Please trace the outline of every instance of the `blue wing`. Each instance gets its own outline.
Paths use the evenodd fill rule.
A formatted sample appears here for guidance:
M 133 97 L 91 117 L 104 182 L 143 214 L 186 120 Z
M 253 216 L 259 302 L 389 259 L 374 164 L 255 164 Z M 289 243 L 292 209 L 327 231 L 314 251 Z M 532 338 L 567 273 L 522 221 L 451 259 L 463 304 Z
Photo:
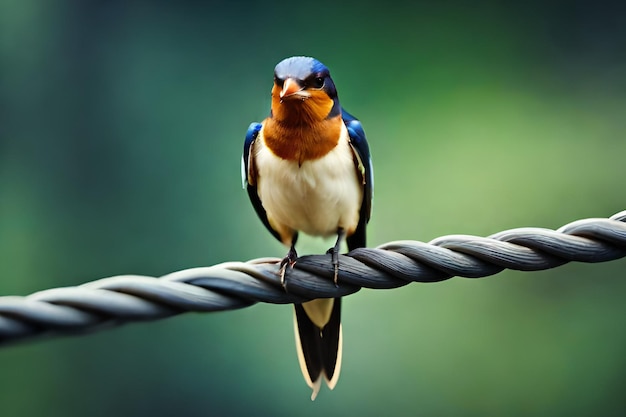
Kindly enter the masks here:
M 359 222 L 355 231 L 352 235 L 347 238 L 349 250 L 366 246 L 366 225 L 370 218 L 371 214 L 374 182 L 373 175 L 373 168 L 369 146 L 366 139 L 365 133 L 360 122 L 353 116 L 342 109 L 342 117 L 349 133 L 351 145 L 355 153 L 355 161 L 363 181 L 364 189 L 362 205 L 361 205 Z
M 250 181 L 254 181 L 250 171 L 251 171 L 250 151 L 252 146 L 258 135 L 258 134 L 262 127 L 260 123 L 255 122 L 250 124 L 245 137 L 241 166 L 242 184 L 243 188 L 247 187 Z
M 256 169 L 254 165 L 254 160 L 251 156 L 253 146 L 262 127 L 261 123 L 252 123 L 249 127 L 245 138 L 241 165 L 242 173 L 242 182 L 243 186 L 247 191 L 251 202 L 257 214 L 263 223 L 276 239 L 282 241 L 280 236 L 271 226 L 267 217 L 267 213 L 263 207 L 257 192 L 256 179 Z

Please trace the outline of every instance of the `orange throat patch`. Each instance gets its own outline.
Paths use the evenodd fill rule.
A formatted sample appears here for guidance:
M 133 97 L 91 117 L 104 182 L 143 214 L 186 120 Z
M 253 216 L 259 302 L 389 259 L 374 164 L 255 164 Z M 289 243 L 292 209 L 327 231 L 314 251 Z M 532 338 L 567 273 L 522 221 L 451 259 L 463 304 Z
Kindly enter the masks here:
M 314 160 L 322 157 L 335 148 L 338 143 L 341 132 L 342 118 L 338 115 L 330 119 L 326 118 L 333 106 L 333 101 L 323 91 L 312 91 L 310 97 L 304 100 L 298 99 L 292 99 L 282 102 L 273 89 L 272 94 L 272 116 L 264 121 L 263 135 L 266 145 L 274 154 L 283 159 L 296 161 L 300 164 L 308 160 Z

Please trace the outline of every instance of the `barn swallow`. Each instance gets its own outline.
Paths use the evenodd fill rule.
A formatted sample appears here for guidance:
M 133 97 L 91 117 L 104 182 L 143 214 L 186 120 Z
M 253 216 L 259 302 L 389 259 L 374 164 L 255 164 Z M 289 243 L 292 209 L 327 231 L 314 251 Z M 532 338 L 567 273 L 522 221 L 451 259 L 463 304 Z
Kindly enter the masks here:
M 285 273 L 288 266 L 292 268 L 298 258 L 295 246 L 299 232 L 314 236 L 337 237 L 336 243 L 329 251 L 335 272 L 335 285 L 339 266 L 339 247 L 345 239 L 349 250 L 366 246 L 366 225 L 370 218 L 373 188 L 373 171 L 368 143 L 360 122 L 341 107 L 335 85 L 326 66 L 314 58 L 298 56 L 285 59 L 275 66 L 270 115 L 261 123 L 251 123 L 245 139 L 242 162 L 242 178 L 255 211 L 271 234 L 290 249 L 280 265 L 281 283 L 285 284 Z M 342 331 L 340 319 L 341 298 L 314 299 L 295 306 L 294 324 L 298 357 L 304 378 L 313 391 L 311 399 L 315 399 L 320 389 L 323 378 L 330 389 L 335 387 L 340 373 L 342 353 Z

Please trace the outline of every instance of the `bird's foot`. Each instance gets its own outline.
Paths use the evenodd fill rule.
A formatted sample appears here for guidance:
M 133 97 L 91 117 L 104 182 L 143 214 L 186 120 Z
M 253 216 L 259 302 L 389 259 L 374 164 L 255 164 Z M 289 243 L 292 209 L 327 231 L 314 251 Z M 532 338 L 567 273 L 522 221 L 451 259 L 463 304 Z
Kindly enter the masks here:
M 334 267 L 334 283 L 337 288 L 338 284 L 338 280 L 339 260 L 339 249 L 341 242 L 345 236 L 345 232 L 343 228 L 338 228 L 338 237 L 336 242 L 334 246 L 330 248 L 327 252 L 327 254 L 331 254 L 333 267 Z
M 332 262 L 334 269 L 334 278 L 333 280 L 336 287 L 338 286 L 338 272 L 339 268 L 338 251 L 335 250 L 335 248 L 330 248 L 327 252 L 327 254 L 331 254 L 332 256 Z
M 286 270 L 288 265 L 291 268 L 293 268 L 295 264 L 298 257 L 297 253 L 294 246 L 292 246 L 286 256 L 282 260 L 280 264 L 279 274 L 280 276 L 280 280 L 281 284 L 285 290 L 287 290 L 286 283 Z

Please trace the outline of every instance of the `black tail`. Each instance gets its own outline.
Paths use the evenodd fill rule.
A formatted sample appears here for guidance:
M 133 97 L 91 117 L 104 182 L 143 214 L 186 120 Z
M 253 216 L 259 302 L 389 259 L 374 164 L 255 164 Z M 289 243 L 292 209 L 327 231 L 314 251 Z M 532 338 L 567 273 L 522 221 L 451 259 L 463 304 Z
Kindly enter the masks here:
M 340 373 L 342 352 L 341 309 L 341 298 L 333 299 L 318 299 L 302 304 L 295 304 L 295 310 L 296 342 L 301 369 L 307 383 L 313 390 L 311 399 L 314 400 L 320 389 L 323 376 L 330 389 L 334 388 Z

